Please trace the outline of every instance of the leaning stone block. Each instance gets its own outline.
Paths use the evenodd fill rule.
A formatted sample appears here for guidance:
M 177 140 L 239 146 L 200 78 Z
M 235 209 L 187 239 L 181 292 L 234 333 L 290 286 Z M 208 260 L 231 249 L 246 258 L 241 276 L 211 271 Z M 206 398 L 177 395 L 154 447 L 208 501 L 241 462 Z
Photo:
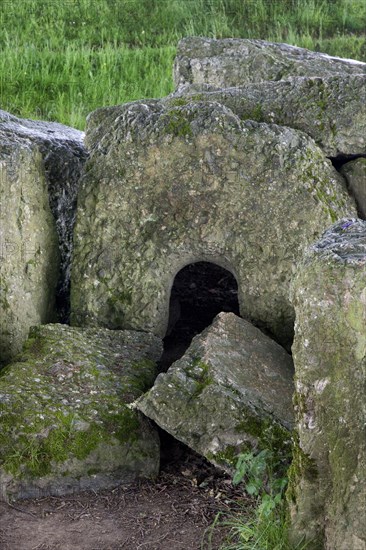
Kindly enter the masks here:
M 303 537 L 311 541 L 308 548 L 332 550 L 364 549 L 366 545 L 366 411 L 365 407 L 366 389 L 366 221 L 345 218 L 331 227 L 310 249 L 299 269 L 293 284 L 293 301 L 296 313 L 295 338 L 293 349 L 296 394 L 294 400 L 299 441 L 291 469 L 289 499 L 294 544 Z
M 269 446 L 282 458 L 289 454 L 291 437 L 290 432 L 293 425 L 292 397 L 293 391 L 293 365 L 291 357 L 284 349 L 248 322 L 230 313 L 220 313 L 211 325 L 202 334 L 195 337 L 185 355 L 171 366 L 167 372 L 159 375 L 152 389 L 133 403 L 136 407 L 165 430 L 219 467 L 231 473 L 235 470 L 236 454 L 251 450 L 258 451 Z
M 230 108 L 241 120 L 250 119 L 259 122 L 274 123 L 300 130 L 312 137 L 325 154 L 331 156 L 366 154 L 366 75 L 338 75 L 310 77 L 298 77 L 285 80 L 243 84 L 239 86 L 225 89 L 215 89 L 211 86 L 195 84 L 181 87 L 164 101 L 170 105 L 187 103 L 191 101 L 216 101 Z
M 216 102 L 197 102 L 171 107 L 153 99 L 99 110 L 89 116 L 86 141 L 91 152 L 79 196 L 75 230 L 71 296 L 73 324 L 143 330 L 164 336 L 168 325 L 170 292 L 176 274 L 188 264 L 203 261 L 214 263 L 230 271 L 237 279 L 240 314 L 273 333 L 280 343 L 290 346 L 293 334 L 294 313 L 288 295 L 289 283 L 305 248 L 336 220 L 346 215 L 356 216 L 355 202 L 348 196 L 344 181 L 314 142 L 302 132 L 272 124 L 243 121 L 228 108 Z
M 342 165 L 341 172 L 345 178 L 350 189 L 355 198 L 359 215 L 361 218 L 366 220 L 366 158 L 359 158 Z
M 267 80 L 279 81 L 292 76 L 318 76 L 322 77 L 333 74 L 366 74 L 366 63 L 359 61 L 339 58 L 297 47 L 281 43 L 273 43 L 260 40 L 238 39 L 224 39 L 218 40 L 196 37 L 188 37 L 179 42 L 174 68 L 174 79 L 176 87 L 187 84 L 208 84 L 221 88 L 237 86 L 250 82 L 259 82 Z
M 156 376 L 155 365 L 161 354 L 161 341 L 153 335 L 128 331 L 110 331 L 106 329 L 84 329 L 55 324 L 32 328 L 22 355 L 0 372 L 0 497 L 5 500 L 67 494 L 84 490 L 106 488 L 141 477 L 156 476 L 159 466 L 159 443 L 157 433 L 141 415 L 126 406 L 151 386 Z

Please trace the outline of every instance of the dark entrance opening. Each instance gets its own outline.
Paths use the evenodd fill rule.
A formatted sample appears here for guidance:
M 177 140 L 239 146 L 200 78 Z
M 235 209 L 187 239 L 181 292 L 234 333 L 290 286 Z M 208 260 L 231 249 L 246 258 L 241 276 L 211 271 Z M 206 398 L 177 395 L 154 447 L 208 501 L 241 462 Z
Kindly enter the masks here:
M 215 264 L 208 262 L 198 262 L 188 265 L 178 272 L 173 283 L 170 300 L 169 324 L 164 341 L 164 352 L 160 364 L 161 371 L 165 371 L 170 365 L 184 354 L 194 336 L 200 333 L 211 324 L 215 316 L 221 312 L 232 312 L 239 315 L 238 289 L 235 277 L 227 270 Z

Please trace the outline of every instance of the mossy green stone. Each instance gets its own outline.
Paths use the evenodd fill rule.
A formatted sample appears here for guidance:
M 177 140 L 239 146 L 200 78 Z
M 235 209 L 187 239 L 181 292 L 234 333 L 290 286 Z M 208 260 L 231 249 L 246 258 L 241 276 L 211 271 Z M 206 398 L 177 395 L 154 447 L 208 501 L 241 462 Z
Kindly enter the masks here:
M 0 493 L 3 498 L 21 498 L 51 494 L 64 494 L 81 489 L 107 487 L 139 477 L 155 476 L 159 466 L 159 444 L 156 432 L 139 414 L 129 408 L 128 404 L 150 387 L 156 377 L 156 362 L 161 354 L 161 341 L 153 335 L 128 331 L 111 331 L 107 329 L 92 329 L 72 328 L 58 324 L 34 327 L 22 353 L 0 373 Z
M 289 502 L 294 544 L 304 537 L 309 541 L 309 549 L 346 550 L 350 548 L 366 548 L 366 524 L 364 514 L 366 499 L 366 421 L 365 408 L 366 382 L 366 222 L 354 218 L 338 221 L 309 250 L 300 266 L 292 285 L 292 297 L 296 313 L 295 338 L 293 348 L 296 393 L 294 400 L 297 424 L 298 438 L 290 471 Z

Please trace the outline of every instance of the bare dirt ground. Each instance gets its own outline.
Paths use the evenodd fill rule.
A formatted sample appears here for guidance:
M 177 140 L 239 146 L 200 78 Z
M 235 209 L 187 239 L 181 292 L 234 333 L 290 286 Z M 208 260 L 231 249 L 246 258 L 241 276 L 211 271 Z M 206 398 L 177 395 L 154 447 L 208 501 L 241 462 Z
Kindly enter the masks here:
M 216 529 L 211 528 L 218 513 L 224 516 L 246 505 L 250 506 L 250 501 L 246 501 L 242 491 L 232 487 L 230 478 L 216 470 L 201 458 L 186 449 L 180 450 L 178 459 L 171 456 L 157 480 L 140 482 L 99 493 L 84 493 L 68 497 L 52 497 L 36 500 L 22 501 L 11 504 L 0 502 L 0 550 L 200 550 L 218 550 L 227 535 L 227 530 L 219 521 Z

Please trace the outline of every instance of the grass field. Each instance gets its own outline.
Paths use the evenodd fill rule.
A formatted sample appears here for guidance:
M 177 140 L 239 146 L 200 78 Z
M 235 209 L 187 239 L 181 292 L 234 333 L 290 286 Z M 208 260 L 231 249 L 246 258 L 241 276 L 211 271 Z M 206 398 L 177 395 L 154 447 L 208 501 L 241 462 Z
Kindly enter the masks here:
M 331 54 L 366 61 L 366 4 L 364 0 L 280 0 L 269 2 L 262 0 L 0 0 L 0 107 L 18 116 L 58 121 L 83 129 L 86 115 L 97 107 L 116 104 L 145 97 L 161 97 L 173 91 L 172 66 L 178 40 L 183 36 L 196 35 L 221 38 L 228 37 L 258 38 L 288 43 Z

